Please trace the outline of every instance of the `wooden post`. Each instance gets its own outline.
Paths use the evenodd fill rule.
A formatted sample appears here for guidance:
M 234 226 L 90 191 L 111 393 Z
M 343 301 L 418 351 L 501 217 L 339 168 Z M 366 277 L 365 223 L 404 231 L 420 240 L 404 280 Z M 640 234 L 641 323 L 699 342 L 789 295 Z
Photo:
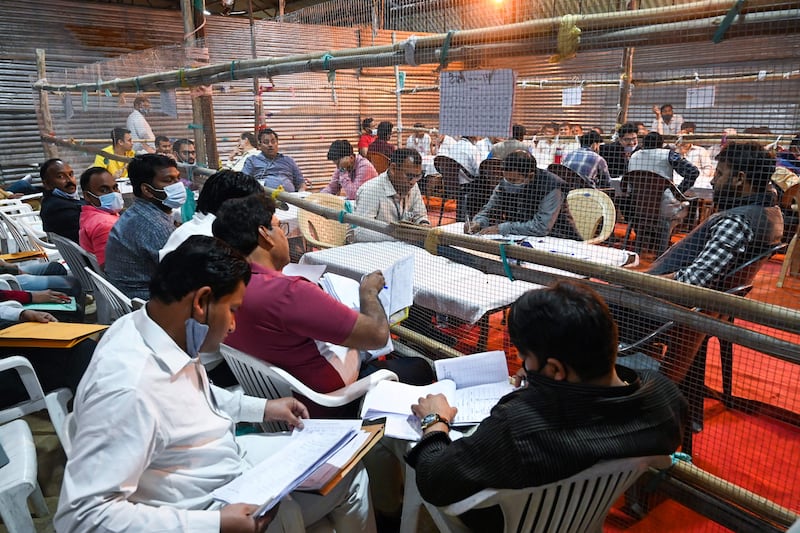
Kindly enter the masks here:
M 621 68 L 620 89 L 617 117 L 616 118 L 616 130 L 623 124 L 627 122 L 628 112 L 630 102 L 632 87 L 631 81 L 633 74 L 633 62 L 635 47 L 626 47 L 623 51 L 623 55 Z M 628 10 L 638 10 L 638 0 L 630 0 Z
M 283 22 L 285 13 L 285 0 L 279 0 L 279 22 Z
M 41 90 L 39 90 L 39 106 L 37 110 L 37 116 L 39 124 L 40 132 L 47 135 L 54 135 L 54 128 L 49 106 L 49 92 Z M 45 49 L 36 49 L 37 76 L 41 80 L 46 78 Z M 56 145 L 46 142 L 42 142 L 45 159 L 49 159 L 58 157 L 58 150 Z
M 399 91 L 400 87 L 400 73 L 398 65 L 394 65 L 393 69 L 395 78 L 396 88 L 395 94 L 396 98 L 397 131 L 396 138 L 397 147 L 403 147 L 401 131 L 403 127 L 402 106 L 401 95 Z M 396 33 L 392 31 L 392 45 L 396 44 Z
M 253 78 L 254 120 L 254 125 L 253 132 L 257 139 L 258 134 L 261 128 L 261 119 L 263 107 L 263 103 L 260 93 L 260 84 L 258 75 L 254 75 Z M 251 55 L 252 59 L 257 59 L 257 50 L 255 26 L 252 0 L 249 0 L 249 18 L 250 26 L 251 48 Z

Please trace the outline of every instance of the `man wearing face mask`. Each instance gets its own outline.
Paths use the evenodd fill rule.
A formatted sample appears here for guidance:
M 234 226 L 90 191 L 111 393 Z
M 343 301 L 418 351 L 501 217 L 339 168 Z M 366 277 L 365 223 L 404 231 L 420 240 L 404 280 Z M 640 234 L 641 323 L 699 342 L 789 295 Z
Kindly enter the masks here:
M 507 320 L 509 337 L 518 351 L 522 365 L 516 383 L 523 386 L 502 398 L 487 417 L 468 438 L 450 440 L 450 423 L 458 419 L 458 413 L 441 394 L 425 396 L 409 407 L 422 421 L 423 437 L 407 456 L 407 462 L 415 468 L 417 488 L 426 501 L 438 506 L 449 505 L 487 488 L 512 489 L 542 485 L 561 480 L 604 460 L 673 453 L 680 443 L 686 404 L 677 387 L 656 372 L 633 370 L 617 364 L 617 327 L 605 302 L 590 287 L 571 281 L 524 293 L 512 306 Z M 460 516 L 471 531 L 503 531 L 503 516 L 498 506 L 470 511 Z
M 40 214 L 45 232 L 53 232 L 78 243 L 79 239 L 79 224 L 81 209 L 84 204 L 77 191 L 77 185 L 73 170 L 69 164 L 60 159 L 55 158 L 45 161 L 40 168 L 40 175 L 45 190 L 42 198 Z
M 364 183 L 378 175 L 376 170 L 370 161 L 359 154 L 355 154 L 352 145 L 346 140 L 336 140 L 331 144 L 327 156 L 327 160 L 333 162 L 337 167 L 333 174 L 329 183 L 321 192 L 336 195 L 343 193 L 348 200 L 355 200 L 357 191 Z
M 633 123 L 625 123 L 619 129 L 617 133 L 617 141 L 603 144 L 599 147 L 599 153 L 606 161 L 612 178 L 621 176 L 627 172 L 629 159 L 638 146 L 638 127 Z
M 150 285 L 152 297 L 146 306 L 119 319 L 104 336 L 75 396 L 73 447 L 65 471 L 65 480 L 55 521 L 56 531 L 164 531 L 222 532 L 301 532 L 320 520 L 332 520 L 338 531 L 376 531 L 369 503 L 367 473 L 359 466 L 325 496 L 294 493 L 264 518 L 255 518 L 256 505 L 237 503 L 222 506 L 210 494 L 288 444 L 282 436 L 251 435 L 235 437 L 236 422 L 282 422 L 301 429 L 309 411 L 295 398 L 263 399 L 211 385 L 197 354 L 217 351 L 224 337 L 237 328 L 234 315 L 242 304 L 246 285 L 251 279 L 250 267 L 242 256 L 216 238 L 194 235 L 166 257 L 157 269 Z
M 111 230 L 106 247 L 106 273 L 110 281 L 130 298 L 149 299 L 149 282 L 159 262 L 158 254 L 175 228 L 172 217 L 172 210 L 181 207 L 186 200 L 186 189 L 180 180 L 177 164 L 173 159 L 158 154 L 146 154 L 135 157 L 129 165 L 129 175 L 135 199 L 133 205 L 124 212 Z
M 465 233 L 497 234 L 508 235 L 550 236 L 568 239 L 580 240 L 571 215 L 565 201 L 567 187 L 565 182 L 551 172 L 538 168 L 534 157 L 526 151 L 517 151 L 512 153 L 503 161 L 504 177 L 495 188 L 489 200 L 471 222 L 465 223 Z
M 105 249 L 110 231 L 119 218 L 119 214 L 124 205 L 123 198 L 116 181 L 109 171 L 102 167 L 91 167 L 81 174 L 80 183 L 86 205 L 82 207 L 80 219 L 79 242 L 83 249 L 95 255 L 101 268 L 105 265 Z

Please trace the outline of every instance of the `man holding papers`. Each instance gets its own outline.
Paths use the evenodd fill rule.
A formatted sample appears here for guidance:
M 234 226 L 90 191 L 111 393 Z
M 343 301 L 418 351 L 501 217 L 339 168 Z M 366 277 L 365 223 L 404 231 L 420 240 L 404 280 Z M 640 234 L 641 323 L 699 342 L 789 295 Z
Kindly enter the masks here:
M 363 365 L 359 350 L 373 350 L 385 346 L 389 338 L 389 328 L 386 315 L 377 295 L 386 284 L 381 272 L 374 272 L 364 277 L 359 287 L 360 311 L 353 310 L 326 293 L 317 285 L 301 277 L 284 275 L 281 270 L 290 262 L 288 240 L 279 226 L 274 201 L 268 197 L 256 195 L 227 201 L 222 206 L 213 225 L 213 234 L 247 257 L 253 273 L 253 279 L 247 288 L 245 301 L 237 313 L 237 329 L 224 340 L 232 347 L 281 367 L 316 391 L 324 393 L 336 390 L 356 381 L 361 373 L 377 367 L 386 368 L 411 381 L 430 383 L 432 376 L 430 366 L 422 359 L 414 358 L 373 361 Z M 309 410 L 313 418 L 328 418 L 348 414 L 357 415 L 355 406 L 345 412 L 309 404 Z M 423 370 L 421 378 L 416 377 L 418 366 Z M 336 350 L 337 345 L 348 350 Z
M 605 303 L 593 290 L 575 282 L 560 282 L 549 288 L 530 291 L 519 298 L 511 308 L 508 320 L 509 337 L 518 350 L 524 371 L 520 376 L 527 385 L 503 397 L 471 436 L 452 442 L 449 436 L 450 424 L 459 414 L 442 395 L 427 395 L 410 408 L 422 420 L 423 438 L 406 459 L 416 470 L 417 485 L 423 498 L 436 506 L 448 505 L 487 488 L 522 488 L 541 485 L 564 479 L 603 460 L 672 453 L 680 443 L 686 403 L 675 385 L 657 372 L 635 371 L 615 365 L 617 349 L 617 328 Z M 502 515 L 498 507 L 467 512 L 460 518 L 475 531 L 501 531 Z
M 299 428 L 308 414 L 304 406 L 292 397 L 268 401 L 211 386 L 197 354 L 217 350 L 223 337 L 235 327 L 234 312 L 241 306 L 251 268 L 240 255 L 213 237 L 192 236 L 159 264 L 150 286 L 151 298 L 147 306 L 117 320 L 103 338 L 75 396 L 75 428 L 54 526 L 58 532 L 167 531 L 217 532 L 262 531 L 269 525 L 271 531 L 304 531 L 304 525 L 328 518 L 339 531 L 375 531 L 374 519 L 369 508 L 368 477 L 360 468 L 326 496 L 298 495 L 283 500 L 275 517 L 258 518 L 253 514 L 262 501 L 254 501 L 223 506 L 214 505 L 211 494 L 252 467 L 234 435 L 235 422 L 281 421 Z M 275 437 L 258 437 L 261 450 Z

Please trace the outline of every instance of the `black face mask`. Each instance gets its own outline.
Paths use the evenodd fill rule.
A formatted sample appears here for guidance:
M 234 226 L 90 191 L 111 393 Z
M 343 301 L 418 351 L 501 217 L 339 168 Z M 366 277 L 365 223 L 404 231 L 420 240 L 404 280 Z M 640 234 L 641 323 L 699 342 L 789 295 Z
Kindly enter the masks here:
M 673 115 L 671 114 L 662 114 L 662 119 L 666 122 L 670 122 L 673 117 Z

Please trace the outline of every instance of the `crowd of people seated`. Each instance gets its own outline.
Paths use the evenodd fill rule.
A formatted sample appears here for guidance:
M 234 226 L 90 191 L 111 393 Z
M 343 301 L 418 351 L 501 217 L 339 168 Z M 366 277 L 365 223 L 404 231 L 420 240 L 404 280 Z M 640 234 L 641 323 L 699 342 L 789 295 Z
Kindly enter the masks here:
M 55 522 L 57 531 L 204 528 L 225 531 L 299 531 L 325 520 L 341 531 L 387 530 L 398 520 L 400 500 L 375 490 L 375 484 L 400 487 L 402 482 L 380 470 L 357 468 L 326 497 L 295 493 L 272 514 L 255 520 L 252 505 L 212 503 L 210 492 L 253 466 L 244 452 L 246 445 L 234 436 L 235 422 L 281 421 L 302 428 L 302 418 L 356 417 L 356 405 L 330 410 L 302 398 L 258 399 L 218 387 L 236 382 L 216 352 L 221 342 L 285 369 L 313 389 L 327 394 L 381 368 L 392 370 L 406 383 L 425 384 L 435 379 L 429 363 L 421 358 L 372 359 L 365 353 L 389 341 L 389 326 L 378 296 L 386 281 L 378 271 L 360 280 L 360 310 L 351 310 L 304 278 L 282 274 L 290 260 L 288 237 L 274 212 L 279 207 L 263 187 L 301 193 L 314 187 L 291 156 L 280 152 L 276 130 L 242 133 L 224 168 L 207 179 L 189 216 L 175 216 L 190 196 L 196 153 L 192 140 L 153 136 L 145 117 L 150 101 L 138 97 L 125 128 L 113 128 L 107 153 L 132 159 L 123 162 L 100 155 L 77 179 L 64 159 L 45 160 L 40 169 L 44 193 L 40 212 L 44 230 L 64 236 L 94 255 L 110 282 L 128 296 L 148 300 L 148 305 L 118 320 L 98 344 L 88 339 L 66 350 L 25 349 L 46 390 L 66 386 L 75 392 L 75 433 Z M 484 185 L 480 164 L 488 158 L 500 160 L 498 181 L 473 213 L 459 207 L 456 217 L 467 234 L 519 235 L 580 240 L 566 199 L 571 186 L 551 169 L 561 165 L 598 189 L 613 190 L 613 183 L 628 172 L 647 171 L 675 183 L 680 194 L 711 185 L 716 212 L 676 244 L 658 243 L 659 254 L 647 272 L 696 286 L 716 288 L 729 271 L 781 241 L 785 233 L 778 197 L 799 179 L 800 135 L 775 157 L 757 143 L 725 140 L 715 152 L 693 142 L 696 127 L 666 105 L 654 106 L 652 126 L 626 122 L 603 144 L 602 128 L 550 121 L 534 132 L 516 123 L 508 139 L 444 135 L 417 122 L 397 147 L 392 122 L 365 119 L 355 148 L 347 138 L 332 141 L 325 157 L 335 168 L 322 193 L 345 196 L 356 215 L 382 222 L 432 226 L 419 184 L 427 158 L 446 157 L 458 162 L 459 204 Z M 437 505 L 449 504 L 484 488 L 517 488 L 565 478 L 605 458 L 672 453 L 680 442 L 686 407 L 679 390 L 706 334 L 681 326 L 670 340 L 658 372 L 630 370 L 617 355 L 619 311 L 583 284 L 563 282 L 525 294 L 511 308 L 506 327 L 523 364 L 519 377 L 532 384 L 504 398 L 472 436 L 453 442 L 448 433 L 456 411 L 442 395 L 423 397 L 407 410 L 421 418 L 437 415 L 406 459 L 415 469 L 420 494 Z M 0 328 L 21 321 L 52 322 L 53 314 L 23 309 L 22 304 L 82 297 L 79 283 L 58 262 L 20 268 L 0 261 L 0 271 L 15 274 L 23 291 L 0 287 Z M 433 326 L 434 314 L 414 305 L 415 327 L 428 337 L 452 345 L 456 342 Z M 0 374 L 0 406 L 17 402 L 24 392 L 15 376 Z M 462 517 L 477 530 L 496 530 L 502 517 L 493 509 Z M 392 237 L 360 226 L 350 226 L 347 243 L 384 241 Z M 128 178 L 134 199 L 126 209 L 117 181 Z M 386 171 L 378 172 L 369 157 L 377 152 L 388 159 Z M 607 441 L 577 437 L 575 428 L 602 433 Z M 515 445 L 499 460 L 495 451 L 501 442 Z M 548 421 L 556 410 L 563 419 L 558 425 Z M 557 462 L 547 450 L 563 450 Z

